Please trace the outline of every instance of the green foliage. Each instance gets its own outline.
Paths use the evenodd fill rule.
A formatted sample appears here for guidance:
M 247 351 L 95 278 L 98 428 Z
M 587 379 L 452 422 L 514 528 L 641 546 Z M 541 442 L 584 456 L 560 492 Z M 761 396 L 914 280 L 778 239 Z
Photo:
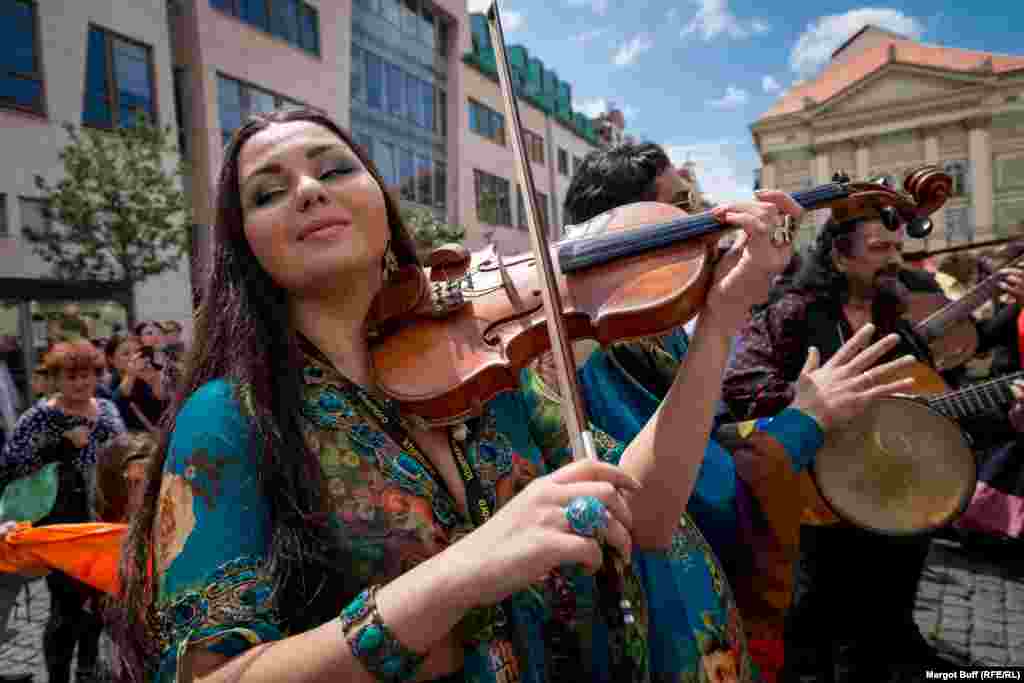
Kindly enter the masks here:
M 438 218 L 435 213 L 424 207 L 403 207 L 401 211 L 403 220 L 411 233 L 418 247 L 422 249 L 430 249 L 448 243 L 460 243 L 466 236 L 465 229 L 457 225 L 453 226 Z
M 135 126 L 108 131 L 63 124 L 71 140 L 59 153 L 65 175 L 54 187 L 37 174 L 35 182 L 42 195 L 47 219 L 42 229 L 25 228 L 25 234 L 37 254 L 52 267 L 55 278 L 112 282 L 137 283 L 177 267 L 189 250 L 191 215 L 182 189 L 186 170 L 181 161 L 171 173 L 165 167 L 166 155 L 178 153 L 171 129 L 151 125 L 140 115 Z

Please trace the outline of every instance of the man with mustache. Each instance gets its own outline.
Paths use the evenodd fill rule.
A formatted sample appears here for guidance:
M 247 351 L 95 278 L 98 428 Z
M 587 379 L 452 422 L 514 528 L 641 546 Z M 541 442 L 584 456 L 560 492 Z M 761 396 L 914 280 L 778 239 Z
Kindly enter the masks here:
M 929 273 L 905 268 L 902 257 L 902 231 L 892 231 L 885 226 L 898 220 L 894 213 L 870 203 L 853 200 L 834 207 L 795 279 L 772 297 L 773 302 L 756 313 L 740 336 L 732 363 L 725 373 L 723 399 L 736 421 L 772 416 L 791 403 L 794 384 L 809 348 L 815 347 L 826 361 L 858 330 L 871 322 L 879 335 L 897 332 L 902 342 L 891 355 L 910 353 L 931 365 L 928 348 L 904 318 L 907 298 L 912 291 L 941 291 Z M 913 617 L 917 586 L 930 546 L 930 537 L 898 538 L 878 535 L 837 521 L 818 503 L 803 512 L 794 597 L 787 620 L 784 681 L 827 683 L 900 680 L 901 673 L 919 677 L 923 667 L 948 666 L 920 634 Z M 1024 298 L 1018 275 L 1008 272 L 1002 289 L 1018 298 Z

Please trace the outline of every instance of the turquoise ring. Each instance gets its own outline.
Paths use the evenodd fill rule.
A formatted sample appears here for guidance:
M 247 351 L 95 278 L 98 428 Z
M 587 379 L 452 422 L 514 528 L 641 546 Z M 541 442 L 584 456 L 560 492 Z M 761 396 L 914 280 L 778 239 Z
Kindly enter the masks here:
M 582 496 L 573 499 L 568 505 L 565 512 L 570 529 L 575 533 L 584 537 L 593 538 L 597 537 L 599 533 L 607 529 L 609 521 L 609 513 L 604 504 L 594 496 Z

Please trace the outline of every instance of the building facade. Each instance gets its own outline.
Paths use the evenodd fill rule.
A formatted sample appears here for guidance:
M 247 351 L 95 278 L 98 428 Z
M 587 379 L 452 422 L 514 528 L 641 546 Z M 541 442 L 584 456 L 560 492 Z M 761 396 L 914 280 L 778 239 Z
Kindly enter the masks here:
M 352 8 L 350 101 L 351 127 L 356 141 L 365 147 L 403 206 L 426 207 L 450 223 L 458 223 L 459 160 L 463 142 L 459 126 L 464 87 L 459 57 L 469 45 L 465 3 L 449 0 L 356 0 Z
M 838 170 L 857 180 L 889 175 L 901 187 L 908 170 L 925 163 L 939 165 L 954 178 L 954 193 L 943 209 L 933 214 L 934 230 L 926 240 L 908 240 L 907 249 L 935 249 L 943 246 L 1024 234 L 1024 56 L 1003 55 L 924 44 L 869 25 L 840 47 L 817 77 L 785 93 L 750 129 L 763 164 L 754 183 L 793 192 L 828 182 Z M 806 221 L 798 240 L 806 244 L 823 218 L 820 214 L 815 221 Z
M 511 140 L 507 132 L 505 107 L 498 80 L 496 60 L 484 14 L 471 14 L 470 21 L 472 42 L 461 60 L 466 95 L 459 113 L 461 129 L 465 130 L 459 175 L 458 221 L 467 229 L 467 246 L 473 249 L 492 243 L 504 253 L 517 253 L 530 248 L 526 208 Z M 509 45 L 507 52 L 523 133 L 523 140 L 536 192 L 537 205 L 549 239 L 556 239 L 561 235 L 563 202 L 573 173 L 584 156 L 600 144 L 592 120 L 571 108 L 571 87 L 521 45 Z
M 126 303 L 131 295 L 115 286 L 52 279 L 52 268 L 37 255 L 21 231 L 27 226 L 39 227 L 46 219 L 34 179 L 38 174 L 54 185 L 64 174 L 58 153 L 70 141 L 62 126 L 63 122 L 110 130 L 140 111 L 161 125 L 176 125 L 171 46 L 165 0 L 113 0 L 106 2 L 65 2 L 61 0 L 0 0 L 0 28 L 4 45 L 0 52 L 4 78 L 0 82 L 0 146 L 6 163 L 0 165 L 0 344 L 19 384 L 46 345 L 47 328 L 71 303 L 84 313 L 92 335 L 104 336 L 126 321 Z M 187 259 L 176 270 L 138 285 L 133 295 L 139 319 L 175 320 L 187 325 L 191 317 Z M 167 167 L 171 169 L 177 160 L 169 157 Z

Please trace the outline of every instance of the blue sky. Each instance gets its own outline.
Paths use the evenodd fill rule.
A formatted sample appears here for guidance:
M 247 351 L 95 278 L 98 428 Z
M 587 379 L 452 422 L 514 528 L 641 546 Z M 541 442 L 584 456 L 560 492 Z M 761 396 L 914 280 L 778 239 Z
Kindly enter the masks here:
M 788 3 L 736 0 L 499 0 L 507 42 L 522 44 L 573 86 L 574 106 L 592 116 L 613 102 L 626 113 L 628 133 L 663 144 L 677 163 L 693 158 L 703 187 L 717 201 L 749 197 L 753 169 L 759 166 L 748 125 L 770 107 L 780 92 L 802 78 L 811 77 L 838 45 L 868 22 L 924 41 L 948 46 L 1024 55 L 1024 43 L 1010 27 L 1024 25 L 1024 2 L 1003 0 L 938 5 L 921 0 L 867 5 L 834 1 Z M 470 11 L 482 11 L 491 0 L 469 0 Z

